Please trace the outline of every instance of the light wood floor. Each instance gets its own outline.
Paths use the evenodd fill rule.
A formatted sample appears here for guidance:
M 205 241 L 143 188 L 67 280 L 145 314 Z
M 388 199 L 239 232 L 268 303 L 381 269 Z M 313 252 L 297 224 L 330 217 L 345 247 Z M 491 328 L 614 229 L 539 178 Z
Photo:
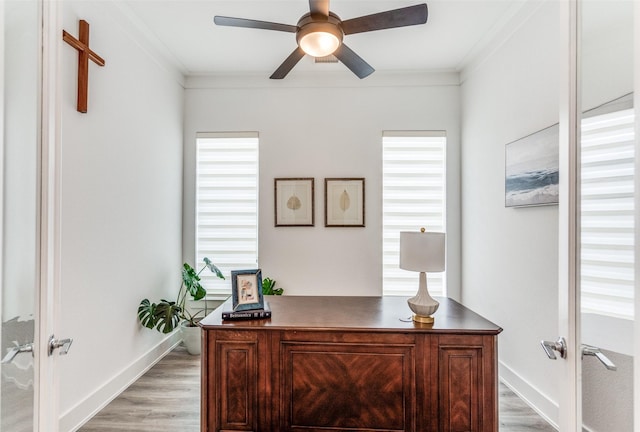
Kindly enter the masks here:
M 183 347 L 178 347 L 163 359 L 79 430 L 85 432 L 199 432 L 200 364 L 200 356 L 190 356 Z M 500 401 L 500 432 L 551 432 L 556 431 L 505 386 L 501 384 L 499 389 Z

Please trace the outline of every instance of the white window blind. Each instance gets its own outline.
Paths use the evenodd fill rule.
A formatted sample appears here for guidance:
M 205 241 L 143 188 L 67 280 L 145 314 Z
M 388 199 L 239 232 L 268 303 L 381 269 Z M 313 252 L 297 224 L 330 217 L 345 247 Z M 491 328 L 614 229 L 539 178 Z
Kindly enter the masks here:
M 446 134 L 441 131 L 418 131 L 414 132 L 396 131 L 383 132 L 382 142 L 383 156 L 383 295 L 414 295 L 418 288 L 418 273 L 399 269 L 399 232 L 404 231 L 418 231 L 422 226 L 428 231 L 445 232 L 446 210 Z M 433 295 L 446 295 L 446 274 L 442 273 L 427 273 L 429 293 Z
M 258 256 L 258 133 L 203 133 L 197 135 L 196 204 L 196 263 L 199 268 L 203 258 L 207 257 L 220 268 L 227 280 L 216 279 L 210 272 L 206 271 L 201 274 L 203 284 L 211 298 L 227 297 L 231 292 L 230 270 L 237 270 L 257 268 Z
M 581 306 L 583 313 L 593 313 L 618 318 L 633 319 L 634 308 L 634 109 L 618 109 L 604 114 L 593 112 L 582 120 L 581 159 L 581 179 L 582 183 L 581 210 Z

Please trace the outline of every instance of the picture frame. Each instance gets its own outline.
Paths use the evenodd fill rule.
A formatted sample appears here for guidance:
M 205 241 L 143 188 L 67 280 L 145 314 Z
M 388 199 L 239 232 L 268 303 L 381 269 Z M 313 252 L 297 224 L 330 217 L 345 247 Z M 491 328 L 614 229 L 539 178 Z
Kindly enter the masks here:
M 234 311 L 239 311 L 260 309 L 264 309 L 264 298 L 262 292 L 262 276 L 261 269 L 251 269 L 249 270 L 239 270 L 231 271 L 232 287 L 232 306 Z
M 325 219 L 325 227 L 365 227 L 365 178 L 325 178 L 325 192 L 324 197 Z
M 274 195 L 275 227 L 304 227 L 315 226 L 314 196 L 314 178 L 274 178 Z
M 559 204 L 559 125 L 555 124 L 505 145 L 505 207 L 524 207 Z

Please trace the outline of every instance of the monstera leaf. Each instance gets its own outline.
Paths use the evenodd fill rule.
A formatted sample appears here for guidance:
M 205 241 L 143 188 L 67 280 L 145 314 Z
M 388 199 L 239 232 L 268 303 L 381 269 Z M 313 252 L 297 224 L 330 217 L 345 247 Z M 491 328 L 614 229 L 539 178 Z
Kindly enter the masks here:
M 155 328 L 162 333 L 170 333 L 180 324 L 182 308 L 174 302 L 162 299 L 155 308 L 154 317 L 156 324 Z
M 224 280 L 225 278 L 224 276 L 218 267 L 211 262 L 209 258 L 205 257 L 203 260 L 206 266 L 213 273 L 219 278 Z
M 171 302 L 163 299 L 157 304 L 155 303 L 151 303 L 148 299 L 144 299 L 140 304 L 138 310 L 138 316 L 139 320 L 144 327 L 152 329 L 154 328 L 163 333 L 171 333 L 179 323 L 182 315 L 182 309 L 175 302 Z
M 156 307 L 156 303 L 152 303 L 147 299 L 143 299 L 138 308 L 138 317 L 141 324 L 145 327 L 151 329 L 155 328 L 155 318 L 154 318 Z
M 205 297 L 206 291 L 200 283 L 200 278 L 194 269 L 188 264 L 184 263 L 182 271 L 182 277 L 184 285 L 193 298 L 195 300 L 199 300 Z

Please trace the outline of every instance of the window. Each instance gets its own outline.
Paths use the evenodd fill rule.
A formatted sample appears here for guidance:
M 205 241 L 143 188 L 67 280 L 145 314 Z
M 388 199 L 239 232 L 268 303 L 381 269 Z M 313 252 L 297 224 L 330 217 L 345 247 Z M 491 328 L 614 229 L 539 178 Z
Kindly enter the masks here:
M 201 274 L 203 286 L 213 298 L 220 297 L 226 298 L 231 292 L 230 270 L 257 268 L 258 258 L 258 133 L 202 133 L 197 135 L 196 200 L 196 263 L 202 263 L 203 257 L 208 257 L 220 268 L 227 279 L 219 280 L 208 271 Z
M 399 232 L 404 231 L 418 231 L 422 226 L 428 231 L 445 232 L 446 210 L 445 164 L 446 144 L 446 136 L 444 132 L 383 132 L 382 144 L 383 151 L 383 295 L 415 295 L 418 287 L 418 273 L 399 269 Z M 428 273 L 428 287 L 431 295 L 446 295 L 445 271 L 441 273 Z
M 583 313 L 592 313 L 618 318 L 633 319 L 634 309 L 634 114 L 630 98 L 626 97 L 587 113 L 582 121 L 581 158 L 581 179 L 582 183 L 581 210 L 581 304 Z

